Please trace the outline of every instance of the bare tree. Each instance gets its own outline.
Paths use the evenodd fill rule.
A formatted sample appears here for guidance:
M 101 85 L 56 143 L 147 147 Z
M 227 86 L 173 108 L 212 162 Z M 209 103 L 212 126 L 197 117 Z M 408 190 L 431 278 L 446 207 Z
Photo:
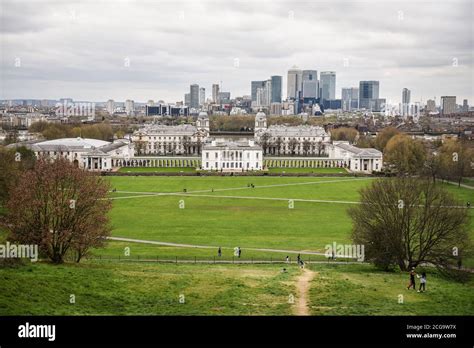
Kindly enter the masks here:
M 321 141 L 320 140 L 317 144 L 318 157 L 320 157 L 321 156 L 323 151 L 324 151 L 325 147 L 324 143 Z
M 107 214 L 111 206 L 111 202 L 107 198 L 109 186 L 101 177 L 76 167 L 65 159 L 61 158 L 53 161 L 41 158 L 37 161 L 33 169 L 22 174 L 7 203 L 8 219 L 11 232 L 10 239 L 25 244 L 37 244 L 42 252 L 46 255 L 55 263 L 62 263 L 66 254 L 73 251 L 77 253 L 77 262 L 92 247 L 100 247 L 105 243 L 105 239 L 110 233 L 109 219 Z
M 289 142 L 289 146 L 290 154 L 293 155 L 295 154 L 295 151 L 298 144 L 298 142 L 295 138 L 291 138 Z
M 260 137 L 260 145 L 262 146 L 263 154 L 264 156 L 265 154 L 266 156 L 269 145 L 269 141 L 271 137 L 271 136 L 269 133 L 265 132 Z
M 349 212 L 353 222 L 352 237 L 355 243 L 365 245 L 365 259 L 385 268 L 398 265 L 402 271 L 423 263 L 430 263 L 445 269 L 454 263 L 461 252 L 465 255 L 470 246 L 468 231 L 469 216 L 465 204 L 454 199 L 449 192 L 429 180 L 401 177 L 400 178 L 384 179 L 373 182 L 371 186 L 361 190 L 361 204 L 351 208 Z
M 280 155 L 281 153 L 281 148 L 283 143 L 283 139 L 282 141 L 281 137 L 277 137 L 275 141 L 275 143 L 277 150 L 277 154 Z
M 307 139 L 306 138 L 303 142 L 302 146 L 303 148 L 303 152 L 304 156 L 307 156 L 311 148 L 311 142 Z

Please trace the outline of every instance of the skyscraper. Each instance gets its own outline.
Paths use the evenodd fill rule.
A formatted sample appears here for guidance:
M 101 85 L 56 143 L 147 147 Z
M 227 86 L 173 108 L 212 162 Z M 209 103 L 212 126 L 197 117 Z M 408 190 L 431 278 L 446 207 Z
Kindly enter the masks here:
M 257 101 L 257 89 L 259 88 L 263 88 L 264 86 L 265 81 L 251 81 L 251 97 L 252 101 Z
M 405 88 L 403 88 L 402 93 L 402 103 L 400 113 L 404 116 L 408 115 L 410 110 L 409 111 L 411 93 L 409 89 Z
M 212 99 L 213 103 L 218 103 L 219 88 L 219 84 L 213 84 L 212 87 Z
M 303 98 L 318 98 L 319 94 L 319 85 L 317 75 L 317 70 L 303 70 L 302 75 L 302 84 Z
M 332 71 L 328 71 L 326 72 L 321 72 L 320 75 L 320 88 L 321 92 L 320 96 L 322 99 L 329 100 L 333 100 L 335 99 L 336 77 L 336 73 Z
M 370 109 L 371 103 L 375 102 L 376 99 L 379 99 L 379 81 L 360 81 L 359 90 L 359 108 Z
M 443 115 L 445 115 L 452 114 L 456 112 L 456 96 L 442 96 L 441 99 L 441 110 Z
M 281 101 L 282 87 L 282 76 L 271 76 L 271 99 L 270 103 L 280 103 Z
M 464 112 L 468 112 L 469 110 L 468 100 L 466 99 L 464 99 L 463 102 L 462 111 Z
M 114 113 L 115 109 L 115 105 L 114 100 L 111 99 L 107 101 L 107 105 L 106 108 L 108 112 L 108 113 L 112 115 Z
M 134 115 L 134 109 L 135 111 L 134 102 L 133 100 L 126 100 L 125 105 L 125 110 L 127 115 L 132 116 Z
M 302 70 L 299 69 L 295 66 L 288 70 L 287 87 L 287 96 L 288 98 L 297 99 L 299 98 L 299 94 L 302 90 Z
M 206 88 L 202 87 L 200 88 L 199 89 L 199 105 L 201 106 L 205 104 L 205 89 Z
M 405 88 L 403 88 L 402 93 L 402 103 L 404 104 L 408 104 L 410 103 L 411 91 L 409 89 Z
M 435 100 L 430 99 L 427 101 L 426 110 L 426 111 L 431 112 L 435 112 L 436 110 L 436 104 Z
M 348 88 L 342 88 L 341 94 L 341 98 L 342 110 L 345 111 L 350 111 L 353 109 L 357 109 L 359 106 L 359 88 L 355 87 L 352 87 Z
M 190 85 L 190 107 L 193 108 L 199 108 L 199 85 L 195 84 L 191 84 L 193 85 Z

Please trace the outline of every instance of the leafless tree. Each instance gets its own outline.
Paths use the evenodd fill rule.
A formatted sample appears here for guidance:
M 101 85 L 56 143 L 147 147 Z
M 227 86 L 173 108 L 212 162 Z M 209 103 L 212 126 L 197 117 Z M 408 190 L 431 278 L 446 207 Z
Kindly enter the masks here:
M 454 263 L 461 252 L 465 255 L 471 247 L 468 232 L 468 225 L 469 221 L 468 210 L 464 202 L 459 202 L 448 192 L 443 187 L 434 184 L 431 180 L 403 177 L 375 181 L 368 187 L 361 190 L 361 204 L 348 210 L 353 222 L 352 238 L 356 244 L 361 244 L 365 246 L 365 258 L 384 268 L 398 265 L 402 271 L 423 263 L 430 263 L 445 269 Z
M 103 246 L 110 231 L 108 212 L 111 207 L 111 202 L 106 198 L 110 187 L 100 176 L 76 167 L 67 160 L 60 158 L 53 161 L 43 158 L 38 160 L 32 170 L 27 171 L 22 174 L 7 203 L 7 219 L 11 230 L 10 239 L 23 244 L 38 244 L 41 251 L 55 263 L 62 263 L 66 254 L 75 251 L 77 262 L 83 257 L 90 248 Z

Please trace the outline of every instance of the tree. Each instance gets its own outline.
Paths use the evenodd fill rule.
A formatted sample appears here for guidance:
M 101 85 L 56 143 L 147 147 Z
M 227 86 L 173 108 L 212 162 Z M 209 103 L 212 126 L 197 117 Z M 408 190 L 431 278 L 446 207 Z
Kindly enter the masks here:
M 140 136 L 140 139 L 134 142 L 134 145 L 136 153 L 139 156 L 144 155 L 146 150 L 147 142 L 143 140 L 142 141 Z
M 291 138 L 289 141 L 289 146 L 290 154 L 293 155 L 295 154 L 295 151 L 298 144 L 298 142 L 295 138 Z
M 36 163 L 33 169 L 23 173 L 19 179 L 18 183 L 12 190 L 7 206 L 7 220 L 9 224 L 11 234 L 9 238 L 16 242 L 24 244 L 37 244 L 42 252 L 55 263 L 63 263 L 66 253 L 76 251 L 76 262 L 80 260 L 91 247 L 100 247 L 104 245 L 105 239 L 110 233 L 109 219 L 107 214 L 111 207 L 111 201 L 107 199 L 109 188 L 108 184 L 99 176 L 76 167 L 67 160 L 62 158 L 53 161 L 41 158 Z
M 346 127 L 339 127 L 341 128 L 336 128 L 332 130 L 331 131 L 331 138 L 332 140 L 341 141 L 347 141 L 351 143 L 354 143 L 358 135 L 358 131 L 354 128 Z
M 0 205 L 3 205 L 8 199 L 11 188 L 15 186 L 22 171 L 33 168 L 36 157 L 35 159 L 35 153 L 23 146 L 14 149 L 0 148 Z
M 392 178 L 375 181 L 372 185 L 361 190 L 361 204 L 349 209 L 349 214 L 353 222 L 352 238 L 355 243 L 365 245 L 365 259 L 373 262 L 377 265 L 386 269 L 395 265 L 399 266 L 401 270 L 406 270 L 417 266 L 422 263 L 430 263 L 442 268 L 446 268 L 456 260 L 458 255 L 470 249 L 468 230 L 469 217 L 467 209 L 463 203 L 458 201 L 448 192 L 440 186 L 427 179 L 403 178 Z
M 396 135 L 400 134 L 400 132 L 397 128 L 393 127 L 387 127 L 383 129 L 377 134 L 375 141 L 375 147 L 379 150 L 383 152 L 384 151 L 386 146 L 390 139 Z
M 191 146 L 191 137 L 190 137 L 186 135 L 184 136 L 183 137 L 183 147 L 186 155 L 189 155 Z
M 419 173 L 423 168 L 425 162 L 426 156 L 425 148 L 421 142 L 413 139 L 403 134 L 398 134 L 391 138 L 385 147 L 384 156 L 384 161 L 390 166 L 400 175 L 410 175 Z
M 264 155 L 268 154 L 267 153 L 267 150 L 269 146 L 269 142 L 271 137 L 271 134 L 264 132 L 260 137 L 260 145 L 262 146 L 263 154 Z
M 474 175 L 474 168 L 472 164 L 474 160 L 474 149 L 467 146 L 467 142 L 458 140 L 446 140 L 440 149 L 440 173 L 443 178 L 456 181 L 460 187 L 463 177 Z
M 374 142 L 373 139 L 366 135 L 359 136 L 359 137 L 357 141 L 357 147 L 362 148 L 370 148 L 374 147 L 373 142 Z
M 275 143 L 277 151 L 277 155 L 280 155 L 281 153 L 281 149 L 283 142 L 282 138 L 279 136 L 278 136 L 275 141 Z
M 302 144 L 304 156 L 307 156 L 311 148 L 311 142 L 307 139 L 305 139 Z
M 323 142 L 322 141 L 318 141 L 317 145 L 318 157 L 321 157 L 322 154 L 325 149 L 325 146 Z

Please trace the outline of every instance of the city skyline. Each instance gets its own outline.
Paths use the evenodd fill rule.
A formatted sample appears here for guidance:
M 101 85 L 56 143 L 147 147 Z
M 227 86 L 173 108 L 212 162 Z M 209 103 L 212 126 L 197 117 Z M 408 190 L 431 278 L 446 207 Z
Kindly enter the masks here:
M 300 70 L 336 71 L 335 98 L 341 98 L 341 88 L 358 87 L 360 81 L 373 80 L 380 81 L 380 96 L 393 103 L 400 103 L 402 88 L 410 88 L 412 102 L 436 98 L 438 104 L 441 96 L 456 95 L 459 101 L 474 99 L 472 80 L 472 37 L 470 19 L 472 2 L 459 0 L 446 5 L 418 0 L 413 2 L 376 1 L 346 2 L 292 2 L 278 1 L 274 3 L 232 1 L 232 8 L 217 2 L 206 1 L 195 4 L 187 1 L 175 3 L 161 1 L 156 4 L 149 2 L 123 1 L 114 6 L 109 2 L 71 2 L 64 4 L 53 1 L 40 1 L 33 4 L 25 4 L 19 12 L 12 1 L 3 1 L 2 6 L 2 81 L 0 99 L 52 99 L 70 97 L 76 100 L 105 101 L 109 99 L 146 101 L 150 99 L 171 102 L 181 101 L 192 83 L 205 87 L 209 99 L 213 84 L 220 84 L 220 90 L 231 92 L 232 97 L 251 94 L 250 82 L 276 75 L 283 76 L 281 89 L 285 100 L 287 88 L 287 72 L 295 64 Z M 443 18 L 433 26 L 433 18 Z

